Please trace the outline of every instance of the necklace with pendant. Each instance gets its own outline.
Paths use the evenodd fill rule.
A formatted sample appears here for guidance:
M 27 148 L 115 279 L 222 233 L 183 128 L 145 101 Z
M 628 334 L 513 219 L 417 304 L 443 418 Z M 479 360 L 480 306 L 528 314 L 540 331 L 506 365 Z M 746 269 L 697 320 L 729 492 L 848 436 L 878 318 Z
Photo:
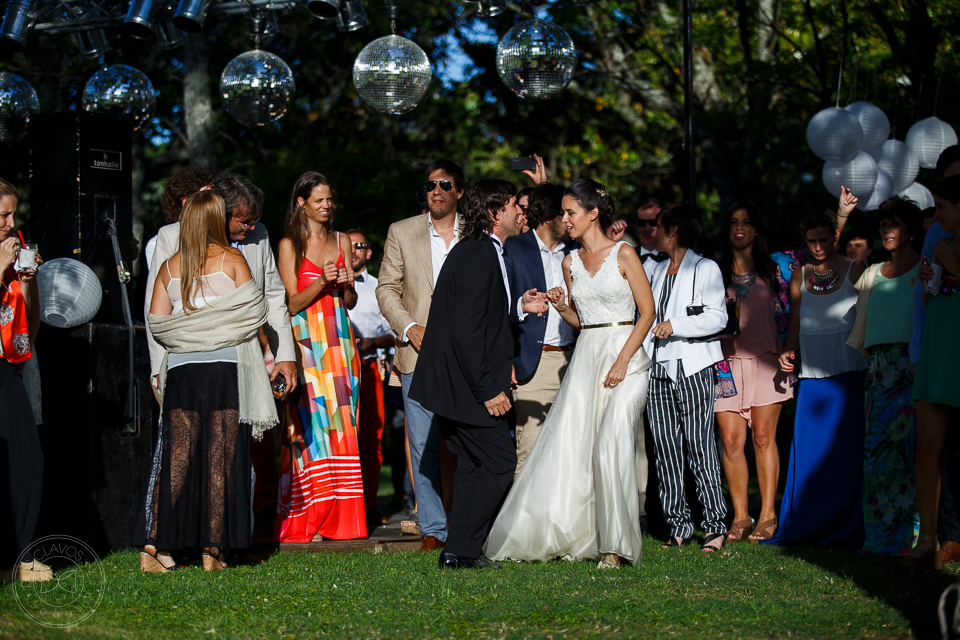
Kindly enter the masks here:
M 731 281 L 737 297 L 738 302 L 743 300 L 749 295 L 749 290 L 756 281 L 756 272 L 755 268 L 751 268 L 747 273 L 742 275 L 733 273 L 731 276 Z
M 837 262 L 835 261 L 834 267 L 823 273 L 818 273 L 815 266 L 813 267 L 810 278 L 811 289 L 816 292 L 821 292 L 830 290 L 835 286 L 838 280 L 838 275 L 835 268 Z

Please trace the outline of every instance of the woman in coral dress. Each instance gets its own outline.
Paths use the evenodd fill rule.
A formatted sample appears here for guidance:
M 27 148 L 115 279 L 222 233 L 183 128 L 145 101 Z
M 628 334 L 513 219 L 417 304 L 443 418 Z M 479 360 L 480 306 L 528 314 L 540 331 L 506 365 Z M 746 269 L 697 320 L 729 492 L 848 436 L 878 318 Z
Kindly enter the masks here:
M 299 178 L 292 192 L 286 223 L 286 235 L 279 245 L 279 271 L 287 291 L 294 338 L 299 348 L 299 385 L 286 402 L 287 424 L 282 442 L 280 492 L 275 538 L 278 542 L 308 542 L 316 538 L 350 539 L 367 536 L 356 421 L 360 364 L 347 313 L 357 302 L 351 267 L 349 236 L 332 230 L 336 211 L 336 190 L 324 175 L 309 171 Z

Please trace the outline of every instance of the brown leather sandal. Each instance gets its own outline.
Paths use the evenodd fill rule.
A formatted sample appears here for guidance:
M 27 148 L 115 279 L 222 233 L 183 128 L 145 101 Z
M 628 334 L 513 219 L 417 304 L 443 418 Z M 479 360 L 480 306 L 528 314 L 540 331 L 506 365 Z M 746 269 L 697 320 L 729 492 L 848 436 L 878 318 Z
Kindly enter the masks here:
M 748 517 L 747 519 L 735 522 L 731 525 L 726 534 L 728 542 L 739 542 L 747 540 L 749 533 L 752 531 L 754 523 L 753 519 Z
M 778 518 L 776 517 L 769 520 L 758 523 L 749 539 L 751 544 L 757 544 L 761 541 L 772 538 L 778 530 Z

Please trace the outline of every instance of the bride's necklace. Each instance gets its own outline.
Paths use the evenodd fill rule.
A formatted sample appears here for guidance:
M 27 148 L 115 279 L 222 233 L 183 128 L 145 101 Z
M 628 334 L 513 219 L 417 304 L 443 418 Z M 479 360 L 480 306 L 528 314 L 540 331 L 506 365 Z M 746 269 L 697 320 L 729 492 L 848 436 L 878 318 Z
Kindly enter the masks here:
M 755 268 L 751 268 L 747 273 L 742 275 L 734 273 L 731 274 L 731 281 L 737 297 L 738 302 L 743 300 L 749 295 L 749 290 L 754 284 L 756 280 L 756 272 Z
M 810 280 L 811 288 L 816 292 L 821 292 L 830 290 L 835 286 L 838 280 L 838 275 L 835 268 L 837 259 L 835 259 L 834 267 L 823 273 L 818 273 L 815 265 L 811 272 Z

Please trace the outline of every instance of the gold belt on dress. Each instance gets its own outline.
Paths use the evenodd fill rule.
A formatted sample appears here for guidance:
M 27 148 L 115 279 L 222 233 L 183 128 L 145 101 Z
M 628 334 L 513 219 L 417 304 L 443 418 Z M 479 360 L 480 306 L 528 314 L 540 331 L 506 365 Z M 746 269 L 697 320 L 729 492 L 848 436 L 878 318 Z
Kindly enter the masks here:
M 633 325 L 635 321 L 627 321 L 608 323 L 590 325 L 582 326 L 581 330 L 597 328 L 620 326 Z

